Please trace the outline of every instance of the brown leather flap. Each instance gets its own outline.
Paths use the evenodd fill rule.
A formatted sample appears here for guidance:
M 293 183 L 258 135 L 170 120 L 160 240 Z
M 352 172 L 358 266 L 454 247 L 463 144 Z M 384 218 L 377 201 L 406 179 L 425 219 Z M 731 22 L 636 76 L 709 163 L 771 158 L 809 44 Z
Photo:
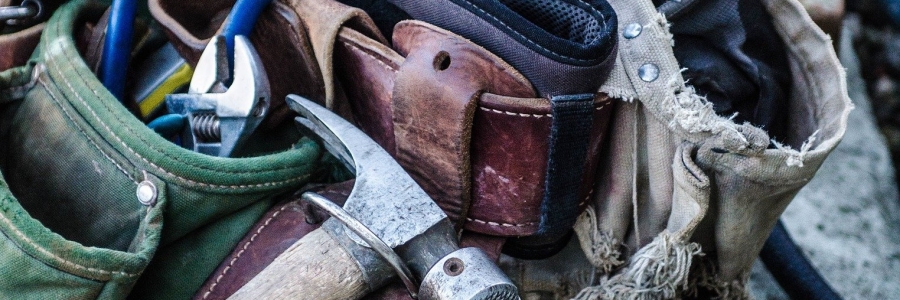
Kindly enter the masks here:
M 461 222 L 467 213 L 471 197 L 471 174 L 470 151 L 472 128 L 478 98 L 482 92 L 489 91 L 522 97 L 534 96 L 534 91 L 530 84 L 520 75 L 494 55 L 449 32 L 419 21 L 404 21 L 397 25 L 394 32 L 394 46 L 402 53 L 406 53 L 406 58 L 396 75 L 392 101 L 394 132 L 397 151 L 395 157 L 417 181 L 454 221 Z

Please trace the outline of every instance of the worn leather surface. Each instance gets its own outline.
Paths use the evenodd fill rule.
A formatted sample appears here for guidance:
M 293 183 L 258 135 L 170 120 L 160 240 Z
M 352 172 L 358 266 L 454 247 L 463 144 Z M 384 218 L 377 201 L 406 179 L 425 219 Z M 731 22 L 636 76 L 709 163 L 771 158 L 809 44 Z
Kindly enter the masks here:
M 33 52 L 39 41 L 44 25 L 39 24 L 24 30 L 8 34 L 0 35 L 0 61 L 0 71 L 14 67 L 24 65 Z
M 272 208 L 260 219 L 237 245 L 233 251 L 211 275 L 193 297 L 195 299 L 226 299 L 260 272 L 267 266 L 279 255 L 304 236 L 318 228 L 328 215 L 300 199 L 301 194 L 297 193 Z M 345 202 L 354 184 L 354 179 L 343 183 L 312 189 L 321 195 L 341 205 Z
M 423 22 L 401 22 L 395 27 L 393 43 L 398 52 L 407 57 L 395 74 L 391 105 L 397 151 L 395 157 L 417 181 L 453 220 L 460 221 L 467 215 L 467 210 L 471 204 L 471 153 L 470 149 L 473 124 L 479 95 L 487 91 L 521 97 L 528 97 L 534 94 L 533 88 L 521 75 L 492 54 L 448 32 Z
M 500 59 L 481 48 L 451 33 L 418 21 L 403 21 L 396 26 L 393 39 L 395 51 L 384 44 L 344 27 L 338 36 L 335 68 L 353 107 L 358 126 L 389 151 L 455 221 L 464 223 L 463 228 L 486 234 L 500 236 L 523 236 L 533 234 L 538 227 L 547 157 L 551 115 L 550 102 L 538 96 L 524 78 Z M 596 162 L 609 116 L 611 101 L 603 94 L 598 94 L 589 151 L 581 193 L 584 199 L 589 198 Z M 446 70 L 440 70 L 438 55 L 443 50 L 451 60 Z

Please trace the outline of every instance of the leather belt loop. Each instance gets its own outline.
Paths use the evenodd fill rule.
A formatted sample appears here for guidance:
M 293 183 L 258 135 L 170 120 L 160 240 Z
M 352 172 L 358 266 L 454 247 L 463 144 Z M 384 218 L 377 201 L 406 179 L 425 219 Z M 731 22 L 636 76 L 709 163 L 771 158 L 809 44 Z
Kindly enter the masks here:
M 579 193 L 582 181 L 593 119 L 594 94 L 577 94 L 554 96 L 550 98 L 553 118 L 552 118 L 547 171 L 545 178 L 545 190 L 544 197 L 541 207 L 541 215 L 538 235 L 557 235 L 570 230 L 579 213 Z

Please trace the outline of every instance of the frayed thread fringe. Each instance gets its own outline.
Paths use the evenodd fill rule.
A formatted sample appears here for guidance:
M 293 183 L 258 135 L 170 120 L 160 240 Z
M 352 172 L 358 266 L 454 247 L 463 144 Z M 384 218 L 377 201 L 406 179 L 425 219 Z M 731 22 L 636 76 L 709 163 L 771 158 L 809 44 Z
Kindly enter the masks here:
M 692 86 L 686 85 L 680 78 L 680 72 L 672 75 L 668 82 L 671 93 L 667 99 L 671 104 L 667 106 L 672 118 L 668 126 L 673 128 L 678 126 L 690 133 L 706 132 L 717 133 L 729 128 L 734 130 L 734 124 L 731 120 L 737 115 L 734 115 L 729 118 L 723 118 L 715 113 L 712 103 L 707 101 L 705 97 L 697 94 Z
M 657 236 L 651 243 L 642 248 L 633 256 L 627 269 L 612 277 L 601 280 L 599 285 L 583 289 L 574 299 L 579 300 L 612 299 L 647 300 L 662 299 L 673 299 L 683 290 L 687 288 L 688 277 L 693 257 L 702 254 L 700 246 L 696 243 L 684 243 L 680 237 L 665 231 Z
M 607 274 L 611 272 L 616 268 L 622 265 L 624 261 L 620 260 L 621 254 L 619 241 L 613 237 L 611 233 L 602 232 L 599 228 L 593 207 L 588 206 L 583 214 L 580 215 L 575 225 L 575 231 L 579 239 L 580 246 L 588 259 L 600 272 Z
M 812 147 L 817 138 L 819 131 L 817 130 L 802 144 L 799 151 L 790 148 L 790 146 L 784 145 L 774 140 L 770 140 L 775 146 L 779 150 L 785 152 L 788 156 L 786 163 L 788 166 L 799 167 L 803 167 L 805 158 L 808 152 Z
M 720 280 L 717 275 L 713 262 L 705 260 L 700 262 L 696 272 L 691 276 L 689 285 L 690 289 L 685 293 L 686 295 L 696 297 L 698 293 L 698 289 L 705 289 L 711 291 L 717 295 L 712 299 L 723 300 L 748 300 L 753 299 L 749 293 L 749 291 L 746 287 L 746 283 L 749 279 L 749 274 L 744 276 L 742 280 L 726 281 Z

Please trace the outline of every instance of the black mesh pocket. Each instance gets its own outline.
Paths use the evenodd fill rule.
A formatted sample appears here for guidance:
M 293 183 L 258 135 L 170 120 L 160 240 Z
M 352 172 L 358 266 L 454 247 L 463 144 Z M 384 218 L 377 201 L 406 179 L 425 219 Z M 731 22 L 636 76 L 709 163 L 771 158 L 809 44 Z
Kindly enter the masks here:
M 560 38 L 582 44 L 590 44 L 599 39 L 604 31 L 602 25 L 596 18 L 583 8 L 562 1 L 542 0 L 500 0 L 500 2 L 544 30 Z

